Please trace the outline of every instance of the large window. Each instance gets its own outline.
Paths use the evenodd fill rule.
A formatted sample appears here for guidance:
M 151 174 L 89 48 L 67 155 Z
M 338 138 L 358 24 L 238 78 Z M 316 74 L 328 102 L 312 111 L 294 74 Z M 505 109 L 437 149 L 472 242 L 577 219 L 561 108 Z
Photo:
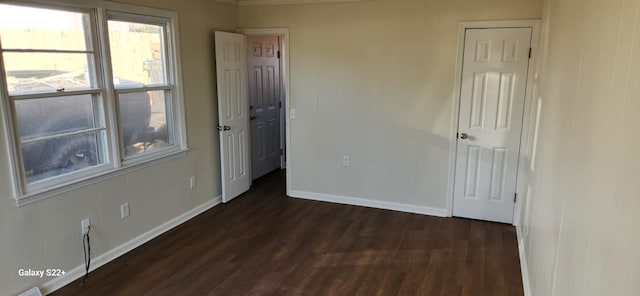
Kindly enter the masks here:
M 40 2 L 36 5 L 18 4 L 0 4 L 0 65 L 2 105 L 12 142 L 17 199 L 23 199 L 84 180 L 184 151 L 183 115 L 181 108 L 174 30 L 176 18 L 174 13 L 106 2 L 106 7 L 72 7 L 58 4 L 44 5 Z

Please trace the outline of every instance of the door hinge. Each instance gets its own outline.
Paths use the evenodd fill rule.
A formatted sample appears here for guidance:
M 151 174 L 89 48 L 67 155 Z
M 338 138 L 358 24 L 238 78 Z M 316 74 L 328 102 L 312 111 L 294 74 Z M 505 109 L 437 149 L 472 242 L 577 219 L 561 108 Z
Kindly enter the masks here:
M 532 49 L 530 46 L 529 53 L 529 59 L 531 59 L 532 55 Z
M 279 106 L 280 110 L 282 107 L 282 103 L 283 102 L 279 101 Z
M 281 57 L 281 52 L 279 51 L 277 51 L 277 58 L 280 59 Z
M 517 193 L 514 193 L 514 203 L 518 202 L 517 201 Z
M 283 149 L 280 149 L 280 155 L 283 155 Z

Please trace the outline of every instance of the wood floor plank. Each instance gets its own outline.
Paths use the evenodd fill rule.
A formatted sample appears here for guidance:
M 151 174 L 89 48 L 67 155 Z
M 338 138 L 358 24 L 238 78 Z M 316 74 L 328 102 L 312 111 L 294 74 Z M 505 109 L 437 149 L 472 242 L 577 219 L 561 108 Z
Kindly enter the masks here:
M 168 295 L 346 295 L 490 295 L 523 296 L 515 228 L 508 225 L 456 218 L 442 218 L 361 207 L 294 199 L 285 196 L 284 171 L 278 171 L 255 181 L 251 190 L 229 203 L 219 205 L 92 272 L 83 288 L 77 280 L 52 295 Z

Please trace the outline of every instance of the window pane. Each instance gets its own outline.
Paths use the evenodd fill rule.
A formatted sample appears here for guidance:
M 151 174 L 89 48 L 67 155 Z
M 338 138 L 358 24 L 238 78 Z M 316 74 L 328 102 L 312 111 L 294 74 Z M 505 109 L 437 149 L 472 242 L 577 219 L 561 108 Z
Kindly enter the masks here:
M 7 81 L 9 93 L 12 95 L 39 92 L 52 92 L 62 88 L 66 90 L 85 89 L 96 85 L 93 73 L 93 67 L 91 63 L 92 55 L 82 54 L 38 53 L 22 53 L 4 52 L 5 70 L 7 74 Z
M 94 132 L 90 133 L 64 137 L 29 143 L 22 146 L 23 163 L 27 180 L 28 183 L 87 168 L 104 163 L 104 157 L 101 151 L 101 139 L 104 139 L 104 132 Z
M 168 128 L 167 110 L 165 90 L 157 91 L 130 93 L 119 95 L 120 124 L 122 137 L 126 156 L 133 155 L 147 151 L 172 145 L 171 135 Z
M 4 49 L 39 49 L 62 50 L 86 50 L 91 48 L 90 42 L 87 42 L 87 35 L 84 28 L 89 26 L 88 20 L 89 20 L 88 14 L 73 12 L 17 6 L 12 5 L 0 4 L 0 39 Z
M 138 84 L 150 85 L 157 84 L 168 84 L 165 75 L 164 30 L 163 26 L 144 24 L 131 22 L 115 21 L 108 21 L 109 36 L 109 40 L 111 51 L 111 60 L 113 69 L 114 81 L 117 88 L 135 87 Z
M 79 131 L 96 127 L 96 121 L 94 115 L 94 101 L 91 94 L 86 95 L 70 96 L 37 99 L 21 100 L 15 101 L 16 118 L 19 134 L 21 141 L 27 141 L 35 138 Z

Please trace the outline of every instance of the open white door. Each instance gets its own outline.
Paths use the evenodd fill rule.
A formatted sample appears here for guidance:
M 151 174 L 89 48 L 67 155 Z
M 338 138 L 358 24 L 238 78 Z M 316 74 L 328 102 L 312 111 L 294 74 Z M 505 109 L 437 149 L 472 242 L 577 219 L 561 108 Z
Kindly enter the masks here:
M 251 183 L 249 153 L 249 125 L 247 88 L 245 36 L 240 34 L 221 32 L 215 32 L 215 42 L 219 123 L 218 128 L 220 136 L 221 169 L 222 185 L 222 201 L 227 202 L 248 190 Z
M 532 28 L 496 28 L 494 29 L 467 29 L 465 39 L 458 133 L 458 141 L 455 176 L 453 216 L 507 223 L 513 222 L 514 199 L 521 137 Z

